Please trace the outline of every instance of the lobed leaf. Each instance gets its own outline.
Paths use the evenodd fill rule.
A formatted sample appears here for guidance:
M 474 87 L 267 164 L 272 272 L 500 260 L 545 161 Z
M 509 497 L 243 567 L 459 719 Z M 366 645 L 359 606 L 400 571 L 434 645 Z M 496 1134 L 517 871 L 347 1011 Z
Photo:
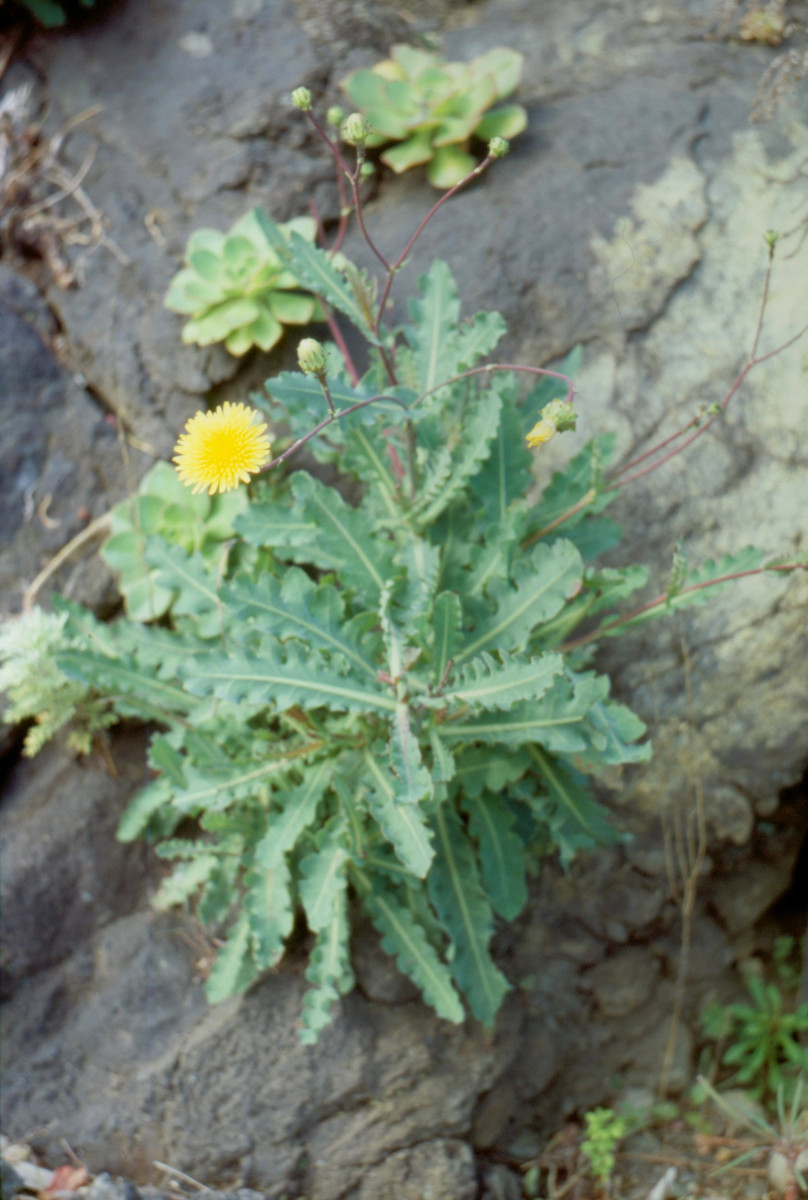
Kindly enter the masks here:
M 483 793 L 475 798 L 465 798 L 463 806 L 470 819 L 470 831 L 479 847 L 483 883 L 495 911 L 504 919 L 513 920 L 521 913 L 527 901 L 524 856 L 525 849 L 523 841 L 514 830 L 514 815 L 501 797 Z
M 532 658 L 504 652 L 494 655 L 484 652 L 465 663 L 457 674 L 451 676 L 449 685 L 440 698 L 430 701 L 434 704 L 455 703 L 465 705 L 472 709 L 507 710 L 519 701 L 540 700 L 564 668 L 562 655 L 548 653 Z
M 368 809 L 403 865 L 418 878 L 423 878 L 427 875 L 434 853 L 431 842 L 431 833 L 420 808 L 413 804 L 397 804 L 396 787 L 388 769 L 379 760 L 378 754 L 369 749 L 365 751 L 364 758 L 366 773 Z
M 436 855 L 428 880 L 429 894 L 443 924 L 452 939 L 454 950 L 452 973 L 467 997 L 473 1013 L 486 1025 L 491 1026 L 504 996 L 510 985 L 492 960 L 488 947 L 493 930 L 493 920 L 490 905 L 481 887 L 474 854 L 458 817 L 450 808 L 443 804 L 437 810 L 434 820 Z
M 486 649 L 523 649 L 534 627 L 552 618 L 580 586 L 583 573 L 583 564 L 578 552 L 570 542 L 561 539 L 549 545 L 538 544 L 529 556 L 517 562 L 513 572 L 515 587 L 499 597 L 496 611 L 481 622 L 457 654 L 454 661 L 458 664 Z
M 373 923 L 382 935 L 382 948 L 395 959 L 400 970 L 411 979 L 421 991 L 425 1000 L 442 1018 L 458 1024 L 464 1020 L 463 1006 L 453 983 L 450 970 L 440 959 L 422 927 L 409 909 L 399 902 L 393 890 L 378 877 L 372 880 L 358 870 L 354 875 L 360 885 L 363 901 Z

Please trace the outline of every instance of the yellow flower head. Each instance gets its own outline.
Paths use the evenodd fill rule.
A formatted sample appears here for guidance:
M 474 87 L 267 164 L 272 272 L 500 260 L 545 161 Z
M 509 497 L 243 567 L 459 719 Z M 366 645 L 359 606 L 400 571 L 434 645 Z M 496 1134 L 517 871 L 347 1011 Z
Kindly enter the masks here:
M 180 479 L 187 486 L 193 485 L 193 494 L 207 490 L 210 495 L 235 489 L 240 482 L 247 482 L 270 458 L 271 444 L 265 433 L 268 425 L 260 421 L 260 413 L 242 403 L 234 404 L 227 402 L 211 412 L 200 412 L 188 420 L 175 448 L 174 462 Z
M 529 448 L 538 448 L 552 438 L 557 431 L 556 425 L 552 420 L 542 419 L 532 428 L 526 436 L 526 442 Z

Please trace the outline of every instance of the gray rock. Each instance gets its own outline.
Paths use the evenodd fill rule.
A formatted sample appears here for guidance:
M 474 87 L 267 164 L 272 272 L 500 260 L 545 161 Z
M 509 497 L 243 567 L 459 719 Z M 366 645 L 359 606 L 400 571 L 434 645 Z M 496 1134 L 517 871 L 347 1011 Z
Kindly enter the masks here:
M 392 1195 L 398 1200 L 474 1200 L 478 1193 L 474 1157 L 470 1147 L 464 1142 L 447 1139 L 436 1139 L 390 1154 L 383 1162 L 368 1168 L 355 1194 L 357 1200 L 388 1200 Z
M 120 735 L 112 742 L 110 760 L 119 774 L 112 778 L 106 765 L 90 761 L 80 768 L 56 747 L 47 747 L 35 761 L 21 760 L 6 784 L 4 805 L 0 811 L 0 834 L 3 840 L 3 869 L 0 884 L 3 912 L 2 934 L 3 988 L 6 996 L 18 981 L 49 968 L 75 952 L 94 931 L 116 917 L 129 912 L 145 895 L 143 872 L 147 854 L 142 844 L 124 845 L 116 841 L 115 832 L 123 807 L 145 780 L 143 738 Z
M 652 993 L 659 974 L 659 967 L 649 948 L 628 946 L 593 967 L 585 977 L 585 985 L 590 988 L 602 1012 L 608 1017 L 621 1017 L 629 1014 L 647 1003 Z

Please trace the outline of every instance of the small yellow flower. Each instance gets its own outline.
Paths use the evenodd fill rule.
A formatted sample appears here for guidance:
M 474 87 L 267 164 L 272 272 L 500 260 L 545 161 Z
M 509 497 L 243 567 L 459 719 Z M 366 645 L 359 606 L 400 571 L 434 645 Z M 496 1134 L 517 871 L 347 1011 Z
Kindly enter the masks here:
M 175 448 L 174 462 L 180 479 L 187 486 L 193 485 L 193 494 L 207 490 L 210 495 L 235 489 L 240 482 L 249 482 L 251 475 L 257 473 L 270 458 L 271 444 L 265 433 L 268 425 L 260 421 L 260 413 L 242 403 L 234 404 L 227 402 L 211 412 L 200 412 L 188 420 Z
M 557 431 L 555 423 L 552 420 L 542 419 L 532 428 L 526 436 L 526 442 L 529 448 L 538 448 L 552 438 Z

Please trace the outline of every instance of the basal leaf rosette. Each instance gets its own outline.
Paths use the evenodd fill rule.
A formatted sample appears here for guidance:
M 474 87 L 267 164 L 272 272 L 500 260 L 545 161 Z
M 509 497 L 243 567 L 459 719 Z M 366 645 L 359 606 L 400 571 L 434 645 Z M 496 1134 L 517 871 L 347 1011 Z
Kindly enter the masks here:
M 472 137 L 488 142 L 492 137 L 513 138 L 527 126 L 526 111 L 516 103 L 490 108 L 514 90 L 522 73 L 523 55 L 507 48 L 495 48 L 468 63 L 446 62 L 438 54 L 399 44 L 391 49 L 391 57 L 370 69 L 357 70 L 342 82 L 342 87 L 354 107 L 364 115 L 372 131 L 366 143 L 369 147 L 398 142 L 381 155 L 382 161 L 397 173 L 419 164 L 427 164 L 430 183 L 439 188 L 453 187 L 477 165 L 467 148 Z
M 167 309 L 190 317 L 182 331 L 182 342 L 202 346 L 223 342 L 230 353 L 240 357 L 255 345 L 267 352 L 281 339 L 284 325 L 305 325 L 320 315 L 315 297 L 299 290 L 299 281 L 285 266 L 253 210 L 238 221 L 227 234 L 209 229 L 196 230 L 190 237 L 185 256 L 186 265 L 173 278 L 164 302 Z M 287 243 L 295 232 L 312 244 L 315 240 L 316 224 L 312 218 L 301 217 L 275 227 Z

